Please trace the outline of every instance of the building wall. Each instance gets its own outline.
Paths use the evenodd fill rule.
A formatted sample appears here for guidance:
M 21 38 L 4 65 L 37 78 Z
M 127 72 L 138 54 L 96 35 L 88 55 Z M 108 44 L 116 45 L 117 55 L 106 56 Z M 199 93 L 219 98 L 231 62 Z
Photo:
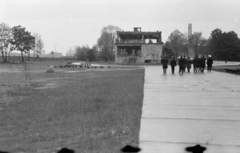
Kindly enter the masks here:
M 162 45 L 158 44 L 144 44 L 142 47 L 142 56 L 144 60 L 159 60 L 161 59 L 162 51 Z
M 141 57 L 135 56 L 136 59 L 137 57 L 137 62 L 135 62 L 141 64 L 145 63 L 145 60 L 152 60 L 150 61 L 154 60 L 155 62 L 159 62 L 161 58 L 162 52 L 162 44 L 145 44 L 141 46 L 141 52 L 142 56 Z M 115 54 L 115 63 L 119 63 L 128 64 L 127 62 L 131 56 L 118 57 L 118 55 L 116 51 Z M 117 50 L 117 46 L 115 44 L 115 50 Z

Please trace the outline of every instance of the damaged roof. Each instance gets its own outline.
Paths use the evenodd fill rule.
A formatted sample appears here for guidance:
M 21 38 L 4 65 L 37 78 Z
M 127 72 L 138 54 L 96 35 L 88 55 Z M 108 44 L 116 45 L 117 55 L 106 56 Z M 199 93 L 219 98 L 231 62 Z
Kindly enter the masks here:
M 144 35 L 144 38 L 147 39 L 156 39 L 161 38 L 161 31 L 154 32 L 150 32 L 134 31 L 117 31 L 117 35 L 121 38 L 125 39 L 126 38 L 130 39 L 131 38 L 142 38 L 142 35 Z

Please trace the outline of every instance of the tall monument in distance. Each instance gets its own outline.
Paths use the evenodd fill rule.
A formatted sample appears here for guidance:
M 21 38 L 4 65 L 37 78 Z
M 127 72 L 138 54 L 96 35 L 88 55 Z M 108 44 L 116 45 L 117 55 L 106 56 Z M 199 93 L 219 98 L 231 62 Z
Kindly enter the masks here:
M 192 24 L 190 24 L 192 23 L 188 24 L 188 53 L 187 51 L 188 55 L 186 56 L 193 58 L 194 58 L 195 54 L 193 48 L 189 42 L 190 39 L 192 35 Z
M 188 24 L 188 40 L 191 36 L 192 34 L 192 24 Z

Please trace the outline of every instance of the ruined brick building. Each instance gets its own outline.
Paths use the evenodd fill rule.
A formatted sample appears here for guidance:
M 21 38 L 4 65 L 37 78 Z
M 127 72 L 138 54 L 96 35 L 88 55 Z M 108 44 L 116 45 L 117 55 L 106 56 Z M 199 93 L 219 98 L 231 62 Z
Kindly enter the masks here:
M 152 32 L 142 32 L 140 27 L 136 27 L 135 26 L 134 31 L 117 31 L 117 37 L 115 40 L 114 46 L 115 56 L 115 62 L 118 63 L 128 64 L 129 63 L 139 64 L 148 63 L 159 63 L 161 58 L 162 53 L 162 49 L 163 43 L 161 37 L 161 33 L 160 31 Z

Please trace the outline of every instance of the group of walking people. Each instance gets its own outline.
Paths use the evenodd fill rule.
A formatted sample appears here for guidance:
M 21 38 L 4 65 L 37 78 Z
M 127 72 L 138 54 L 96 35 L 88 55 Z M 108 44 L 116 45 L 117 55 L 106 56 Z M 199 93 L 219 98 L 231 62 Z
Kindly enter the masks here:
M 207 60 L 203 54 L 200 59 L 197 54 L 193 60 L 190 59 L 190 57 L 180 56 L 180 58 L 178 60 L 179 70 L 179 74 L 182 74 L 187 71 L 186 70 L 186 68 L 188 73 L 189 73 L 192 66 L 191 66 L 193 63 L 193 72 L 196 73 L 204 73 L 204 72 L 206 65 L 206 59 L 207 61 L 207 70 L 210 71 L 211 71 L 213 62 L 211 55 L 208 55 L 208 56 Z M 164 56 L 161 60 L 161 63 L 163 68 L 163 72 L 165 75 L 168 67 L 168 64 L 170 64 L 172 73 L 173 75 L 175 71 L 175 67 L 177 66 L 177 59 L 173 56 L 171 60 L 170 61 L 165 57 Z

